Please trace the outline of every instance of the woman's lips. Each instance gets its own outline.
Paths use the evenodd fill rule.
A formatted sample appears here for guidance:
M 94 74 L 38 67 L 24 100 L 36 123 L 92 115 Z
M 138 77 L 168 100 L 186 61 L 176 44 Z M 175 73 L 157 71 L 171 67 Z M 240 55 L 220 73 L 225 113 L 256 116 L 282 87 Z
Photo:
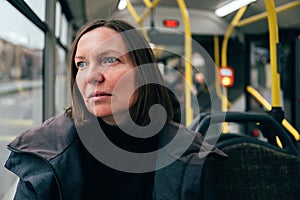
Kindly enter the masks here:
M 94 101 L 102 101 L 106 99 L 111 97 L 112 95 L 113 94 L 101 91 L 95 91 L 97 92 L 92 92 L 88 97 L 88 99 L 90 99 Z

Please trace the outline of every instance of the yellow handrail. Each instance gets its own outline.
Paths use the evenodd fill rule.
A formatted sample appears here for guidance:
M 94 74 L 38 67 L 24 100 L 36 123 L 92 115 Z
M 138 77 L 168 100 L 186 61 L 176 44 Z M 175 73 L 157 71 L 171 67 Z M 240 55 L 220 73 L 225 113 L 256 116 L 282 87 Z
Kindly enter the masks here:
M 138 22 L 140 22 L 140 18 L 133 6 L 130 1 L 131 0 L 127 0 L 127 8 L 129 12 L 135 21 L 140 25 L 142 25 Z
M 133 17 L 136 22 L 140 25 L 142 25 L 147 16 L 150 14 L 153 9 L 157 6 L 160 1 L 161 0 L 155 0 L 153 3 L 148 0 L 144 0 L 145 6 L 146 4 L 146 9 L 144 11 L 141 17 L 138 15 L 130 1 L 131 0 L 127 0 L 127 8 L 130 13 Z
M 216 67 L 215 78 L 215 85 L 216 93 L 220 100 L 221 99 L 222 101 L 222 94 L 220 89 L 219 76 L 218 70 L 220 65 L 219 47 L 219 38 L 216 34 L 214 37 L 214 59 Z
M 269 39 L 270 47 L 270 55 L 271 75 L 271 79 L 272 85 L 271 89 L 272 105 L 274 107 L 279 107 L 281 106 L 280 101 L 280 76 L 277 72 L 277 50 L 276 46 L 279 40 L 278 37 L 278 30 L 277 19 L 274 2 L 273 0 L 265 0 L 265 3 L 268 16 Z
M 154 0 L 154 2 L 152 2 L 149 0 L 143 0 L 145 4 L 148 8 L 155 8 L 160 1 L 161 0 Z
M 214 37 L 214 60 L 217 67 L 221 66 L 220 65 L 219 50 L 219 38 L 216 34 Z
M 159 4 L 160 0 L 154 0 L 154 2 L 152 3 L 148 0 L 144 0 L 145 5 L 147 6 L 142 15 L 140 18 L 140 23 L 144 23 L 143 22 L 146 18 L 158 4 Z
M 252 87 L 251 86 L 247 86 L 246 89 L 255 99 L 269 111 L 273 108 L 272 107 L 266 99 L 264 99 L 264 97 L 256 90 Z
M 245 12 L 247 8 L 247 6 L 245 6 L 238 10 L 238 11 L 234 18 L 228 27 L 224 36 L 223 42 L 222 44 L 222 48 L 221 57 L 222 55 L 221 61 L 221 65 L 223 66 L 227 66 L 227 48 L 229 39 L 232 32 L 234 28 Z M 224 91 L 222 96 L 222 111 L 226 112 L 228 108 L 227 87 L 226 89 L 224 86 Z
M 191 96 L 192 76 L 192 68 L 191 64 L 192 50 L 192 41 L 190 24 L 188 11 L 185 4 L 184 0 L 177 0 L 178 5 L 180 9 L 184 24 L 185 32 L 184 30 L 185 36 L 185 79 L 186 77 L 185 86 L 185 100 L 186 120 L 186 125 L 188 125 L 192 122 L 193 118 L 193 113 L 191 103 Z
M 277 21 L 276 12 L 282 12 L 300 5 L 300 1 L 296 1 L 288 3 L 279 7 L 275 9 L 274 0 L 265 0 L 266 8 L 266 12 L 250 17 L 239 22 L 238 22 L 237 18 L 242 16 L 242 13 L 239 17 L 237 12 L 236 17 L 236 21 L 235 19 L 232 21 L 236 23 L 231 27 L 228 28 L 224 38 L 223 45 L 224 49 L 222 49 L 222 66 L 227 66 L 226 50 L 229 36 L 234 26 L 243 26 L 252 22 L 257 21 L 266 17 L 268 17 L 269 38 L 270 44 L 270 62 L 271 66 L 272 86 L 271 91 L 272 89 L 272 106 L 260 95 L 260 93 L 250 86 L 247 86 L 247 90 L 251 95 L 255 97 L 257 101 L 263 105 L 268 111 L 272 111 L 272 107 L 280 107 L 280 76 L 277 72 L 277 50 L 276 46 L 279 40 L 278 37 L 278 28 Z M 281 123 L 294 137 L 298 142 L 300 139 L 300 135 L 296 129 L 284 118 Z M 280 140 L 276 138 L 278 145 L 282 147 Z M 222 104 L 222 108 L 224 109 L 226 104 Z M 229 33 L 227 36 L 227 31 Z
M 247 18 L 240 21 L 237 25 L 237 27 L 239 27 L 244 26 L 249 24 L 263 19 L 267 17 L 267 12 L 264 12 Z M 298 0 L 296 1 L 290 2 L 280 6 L 275 9 L 277 13 L 279 13 L 296 7 L 300 5 L 300 1 Z
M 251 86 L 247 86 L 246 89 L 255 99 L 269 111 L 273 110 L 272 109 L 272 107 L 267 100 L 265 100 L 263 96 L 257 91 L 252 87 Z M 287 121 L 289 120 L 283 119 L 282 124 L 288 131 L 292 134 L 296 141 L 299 141 L 300 139 L 300 135 L 296 129 Z
M 277 20 L 276 11 L 281 12 L 295 7 L 300 5 L 300 1 L 295 1 L 281 6 L 275 9 L 274 0 L 265 0 L 266 8 L 267 12 L 257 15 L 240 22 L 238 25 L 241 26 L 261 19 L 267 16 L 268 18 L 269 35 L 270 49 L 270 59 L 271 71 L 272 85 L 271 89 L 272 95 L 272 105 L 269 104 L 255 89 L 250 86 L 247 86 L 247 90 L 250 94 L 256 98 L 258 102 L 262 104 L 268 111 L 272 111 L 272 107 L 280 107 L 280 76 L 277 72 L 277 50 L 276 46 L 279 41 Z M 300 141 L 300 136 L 297 130 L 284 118 L 281 123 L 288 131 L 292 134 L 296 141 Z
M 294 137 L 296 141 L 299 141 L 300 140 L 300 136 L 297 130 L 290 124 L 288 120 L 284 119 L 283 118 L 282 124 Z
M 147 33 L 145 27 L 144 29 L 143 23 L 145 19 L 151 12 L 155 6 L 157 6 L 160 1 L 161 0 L 156 0 L 152 3 L 148 0 L 144 0 L 145 4 L 147 7 L 144 11 L 141 17 L 139 16 L 130 1 L 131 0 L 127 0 L 127 8 L 129 12 L 138 25 L 142 28 L 142 32 L 144 36 L 147 40 L 149 43 L 150 41 L 150 40 Z
M 222 56 L 221 62 L 222 66 L 227 66 L 227 48 L 229 39 L 232 32 L 234 28 L 238 23 L 241 18 L 245 12 L 247 8 L 247 6 L 245 6 L 240 9 L 239 9 L 234 18 L 228 27 L 224 36 L 224 37 L 222 45 L 222 52 L 221 56 Z

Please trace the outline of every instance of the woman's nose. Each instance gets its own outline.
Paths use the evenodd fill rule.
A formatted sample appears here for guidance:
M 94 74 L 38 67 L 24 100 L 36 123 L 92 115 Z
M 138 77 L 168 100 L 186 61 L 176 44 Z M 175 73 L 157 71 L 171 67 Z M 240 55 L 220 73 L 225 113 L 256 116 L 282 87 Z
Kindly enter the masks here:
M 97 64 L 91 64 L 89 68 L 88 67 L 88 72 L 86 78 L 88 83 L 97 84 L 104 81 L 104 78 L 103 74 L 105 70 L 101 67 L 96 65 Z

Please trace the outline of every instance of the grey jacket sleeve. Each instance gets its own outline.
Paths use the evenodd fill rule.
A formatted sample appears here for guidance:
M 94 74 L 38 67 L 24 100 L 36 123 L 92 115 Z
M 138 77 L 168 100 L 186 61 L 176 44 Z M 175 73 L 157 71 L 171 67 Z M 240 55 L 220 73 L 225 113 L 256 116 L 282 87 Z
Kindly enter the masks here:
M 58 190 L 53 173 L 50 167 L 43 161 L 39 158 L 28 153 L 19 153 L 11 152 L 9 159 L 6 162 L 5 167 L 14 173 L 19 177 L 19 181 L 15 195 L 14 200 L 34 200 L 39 199 L 44 200 L 48 200 L 58 199 L 59 195 Z
M 32 186 L 30 182 L 26 182 L 20 179 L 18 185 L 17 184 L 17 189 L 14 198 L 14 200 L 38 200 L 38 197 Z

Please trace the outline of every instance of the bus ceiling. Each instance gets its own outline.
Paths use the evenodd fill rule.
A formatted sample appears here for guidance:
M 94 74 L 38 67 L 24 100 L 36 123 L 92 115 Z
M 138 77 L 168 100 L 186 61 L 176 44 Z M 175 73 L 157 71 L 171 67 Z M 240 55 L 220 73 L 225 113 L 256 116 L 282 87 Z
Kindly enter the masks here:
M 199 0 L 190 0 L 185 2 L 189 13 L 192 32 L 193 34 L 204 35 L 211 35 L 212 33 L 218 35 L 224 35 L 228 25 L 236 13 L 232 13 L 223 17 L 219 17 L 214 13 L 217 8 L 231 1 L 230 0 L 218 1 L 219 0 L 203 1 L 203 3 L 199 3 Z M 122 10 L 118 10 L 118 5 L 120 0 L 65 0 L 60 0 L 62 5 L 68 12 L 73 21 L 75 27 L 80 27 L 80 25 L 89 19 L 96 18 L 120 18 L 128 20 L 134 24 L 136 23 L 130 14 L 127 9 Z M 300 11 L 299 1 L 287 0 L 276 0 L 275 3 L 276 8 L 279 8 L 278 15 L 278 27 L 286 29 L 291 28 L 300 28 L 297 18 Z M 173 0 L 164 0 L 159 2 L 153 10 L 154 21 L 155 27 L 164 28 L 163 22 L 167 19 L 174 19 L 179 21 L 179 26 L 173 29 L 176 31 L 182 31 L 184 30 L 182 21 L 177 2 Z M 267 19 L 262 17 L 261 20 L 239 27 L 239 32 L 246 34 L 262 34 L 267 33 L 268 29 L 267 23 Z M 258 0 L 249 6 L 243 18 L 247 18 L 258 15 L 262 15 L 266 11 L 264 0 Z M 144 1 L 140 0 L 129 0 L 138 13 L 142 13 L 146 7 Z M 150 17 L 147 17 L 143 24 L 146 28 L 151 26 Z M 285 12 L 288 5 L 290 7 L 287 12 Z M 240 34 L 236 31 L 232 35 Z

